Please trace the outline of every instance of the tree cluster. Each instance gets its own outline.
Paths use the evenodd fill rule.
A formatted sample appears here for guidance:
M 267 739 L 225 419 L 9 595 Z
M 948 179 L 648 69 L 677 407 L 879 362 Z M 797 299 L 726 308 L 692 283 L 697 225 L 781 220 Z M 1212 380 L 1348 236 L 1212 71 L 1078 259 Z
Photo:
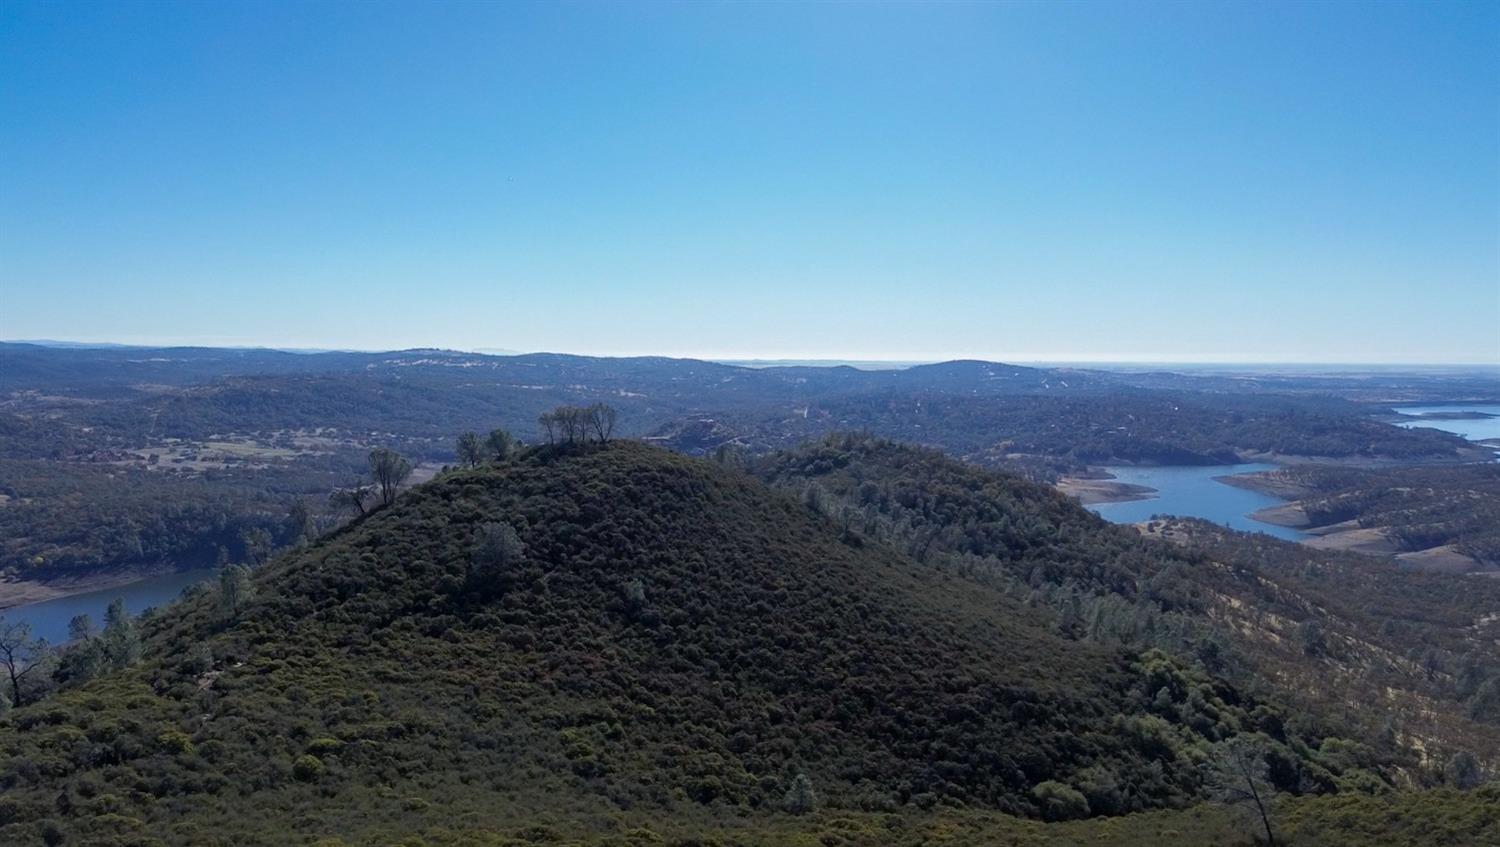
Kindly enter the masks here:
M 506 430 L 496 428 L 483 437 L 473 431 L 460 434 L 454 449 L 461 467 L 475 468 L 488 461 L 503 461 L 510 457 L 520 443 Z
M 29 623 L 8 622 L 0 615 L 0 669 L 6 673 L 0 699 L 13 706 L 23 706 L 36 702 L 58 688 L 79 685 L 95 678 L 105 671 L 123 669 L 141 658 L 142 644 L 136 621 L 126 610 L 122 599 L 117 598 L 107 607 L 105 628 L 99 633 L 88 615 L 76 615 L 69 623 L 69 642 L 59 646 L 49 645 L 45 639 L 33 637 Z
M 607 443 L 612 436 L 618 416 L 614 408 L 601 402 L 588 406 L 561 406 L 540 416 L 537 421 L 546 436 L 548 445 L 569 445 L 595 443 Z

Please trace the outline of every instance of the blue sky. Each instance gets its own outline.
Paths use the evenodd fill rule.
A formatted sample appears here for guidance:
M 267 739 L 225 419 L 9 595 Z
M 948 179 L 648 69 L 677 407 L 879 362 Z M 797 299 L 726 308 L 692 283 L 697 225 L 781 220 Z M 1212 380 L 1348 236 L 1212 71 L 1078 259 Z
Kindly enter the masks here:
M 0 338 L 389 349 L 408 346 L 785 358 L 1387 362 L 1500 362 L 1500 3 L 650 4 L 7 3 L 0 9 Z

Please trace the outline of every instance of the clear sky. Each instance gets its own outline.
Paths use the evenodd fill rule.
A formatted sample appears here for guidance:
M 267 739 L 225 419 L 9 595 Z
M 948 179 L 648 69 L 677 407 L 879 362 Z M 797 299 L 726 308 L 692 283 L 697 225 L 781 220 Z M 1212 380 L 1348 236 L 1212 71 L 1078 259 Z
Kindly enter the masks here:
M 8 0 L 0 5 L 0 338 L 387 349 L 412 346 L 775 358 L 1396 362 L 1500 362 L 1500 3 L 733 4 L 33 3 Z

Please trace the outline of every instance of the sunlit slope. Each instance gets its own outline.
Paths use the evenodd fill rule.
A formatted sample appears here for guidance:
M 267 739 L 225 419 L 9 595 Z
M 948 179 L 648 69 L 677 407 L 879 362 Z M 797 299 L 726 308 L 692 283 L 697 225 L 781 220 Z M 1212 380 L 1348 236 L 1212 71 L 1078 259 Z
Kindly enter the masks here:
M 626 818 L 687 822 L 750 815 L 784 823 L 787 788 L 806 774 L 825 814 L 965 808 L 1052 819 L 1182 805 L 1202 797 L 1198 765 L 1212 741 L 1257 731 L 1272 741 L 1284 779 L 1329 772 L 1316 753 L 1318 739 L 1298 736 L 1285 712 L 1157 653 L 1138 654 L 1056 636 L 1047 614 L 897 551 L 740 472 L 636 444 L 622 443 L 573 453 L 534 449 L 508 464 L 445 475 L 339 533 L 260 569 L 249 604 L 230 614 L 215 590 L 204 590 L 152 618 L 143 663 L 0 720 L 0 842 L 29 843 L 49 828 L 83 842 L 281 844 L 334 834 L 375 843 L 445 827 L 492 831 L 552 823 L 590 832 Z

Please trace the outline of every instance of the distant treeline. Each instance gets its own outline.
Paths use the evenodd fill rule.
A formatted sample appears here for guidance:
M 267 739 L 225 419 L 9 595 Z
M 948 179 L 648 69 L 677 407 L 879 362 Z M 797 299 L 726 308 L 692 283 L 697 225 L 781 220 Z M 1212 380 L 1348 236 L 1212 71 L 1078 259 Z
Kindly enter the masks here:
M 0 460 L 0 494 L 6 498 L 0 509 L 0 571 L 28 578 L 48 578 L 72 573 L 131 568 L 208 566 L 222 559 L 246 562 L 264 554 L 261 546 L 281 547 L 307 532 L 307 521 L 317 529 L 327 525 L 325 501 L 329 490 L 345 477 L 334 472 L 237 470 L 211 471 L 201 475 L 180 475 L 137 468 Z
M 956 456 L 999 465 L 1022 457 L 1052 459 L 1063 467 L 1120 462 L 1168 464 L 1222 464 L 1257 455 L 1452 461 L 1467 444 L 1457 436 L 1432 430 L 1410 430 L 1375 421 L 1351 404 L 1326 400 L 1307 400 L 1267 395 L 1207 396 L 1128 391 L 1121 393 L 1081 397 L 1019 396 L 968 397 L 934 393 L 855 395 L 812 404 L 801 414 L 739 425 L 727 424 L 716 440 L 733 440 L 751 447 L 785 447 L 831 431 L 861 430 L 907 442 L 937 447 Z M 697 441 L 704 448 L 703 438 L 688 427 L 680 438 L 669 432 L 668 443 Z

